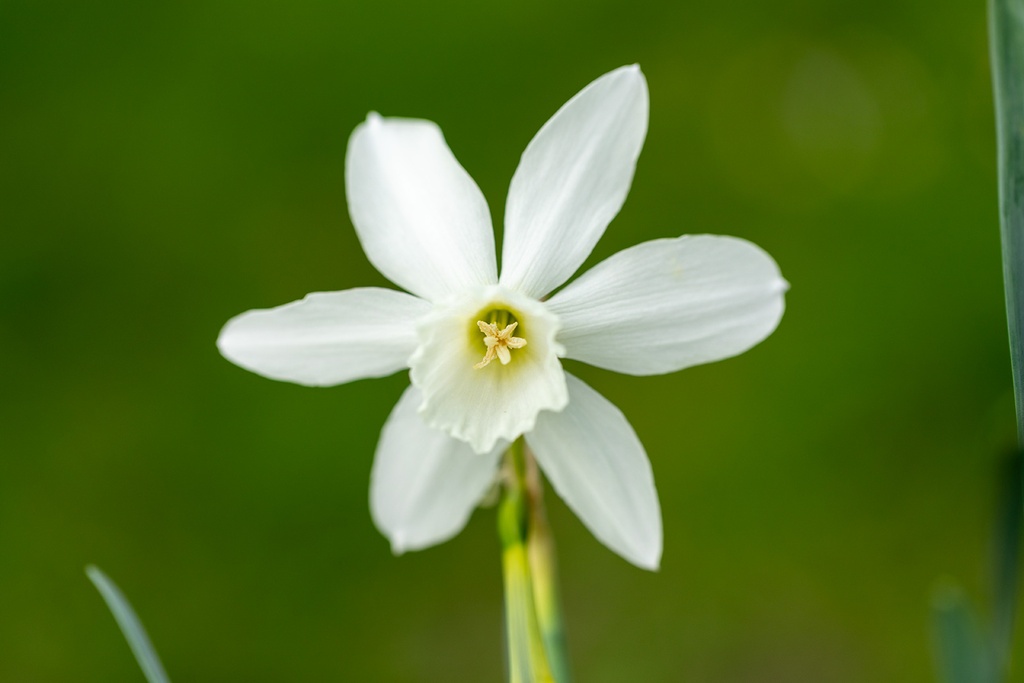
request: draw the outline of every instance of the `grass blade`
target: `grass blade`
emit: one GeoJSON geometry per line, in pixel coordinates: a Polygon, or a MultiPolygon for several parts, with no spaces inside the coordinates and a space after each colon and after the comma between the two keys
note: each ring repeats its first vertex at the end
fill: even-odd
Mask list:
{"type": "Polygon", "coordinates": [[[995,659],[1005,673],[1009,658],[1019,585],[1021,537],[1022,523],[1024,516],[1024,497],[1021,484],[1024,473],[1024,464],[1021,451],[1014,451],[1001,467],[999,485],[1001,491],[994,543],[993,610],[993,643],[995,659]]]}
{"type": "Polygon", "coordinates": [[[991,654],[984,639],[978,629],[969,605],[961,590],[953,585],[943,584],[934,591],[932,602],[934,646],[938,669],[945,683],[995,683],[991,654]]]}
{"type": "Polygon", "coordinates": [[[997,158],[999,181],[999,200],[1005,292],[1018,430],[1018,442],[1024,447],[1024,201],[1024,4],[1019,0],[989,0],[990,55],[992,66],[997,138],[997,158]]]}
{"type": "Polygon", "coordinates": [[[102,596],[118,624],[146,678],[149,683],[170,683],[167,675],[145,630],[130,604],[117,586],[98,568],[90,565],[86,569],[87,574],[102,596]]]}

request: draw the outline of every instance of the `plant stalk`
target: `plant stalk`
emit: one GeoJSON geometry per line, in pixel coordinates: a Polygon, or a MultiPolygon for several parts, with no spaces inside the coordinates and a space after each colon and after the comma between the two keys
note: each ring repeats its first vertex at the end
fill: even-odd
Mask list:
{"type": "Polygon", "coordinates": [[[569,683],[563,624],[558,598],[553,541],[544,511],[540,477],[535,462],[520,438],[507,451],[503,468],[504,484],[498,510],[498,529],[501,542],[505,595],[506,637],[509,683],[569,683]]]}

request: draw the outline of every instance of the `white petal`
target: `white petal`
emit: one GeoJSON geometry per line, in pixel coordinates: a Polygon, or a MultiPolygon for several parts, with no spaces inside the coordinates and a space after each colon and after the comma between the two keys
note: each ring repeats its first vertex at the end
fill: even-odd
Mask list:
{"type": "Polygon", "coordinates": [[[739,238],[701,235],[650,241],[622,251],[605,260],[555,295],[547,304],[559,315],[563,326],[559,336],[568,357],[619,372],[640,375],[665,373],[737,355],[763,340],[777,327],[784,310],[784,294],[788,286],[773,258],[757,246],[739,238]]]}
{"type": "Polygon", "coordinates": [[[373,112],[364,123],[357,126],[349,141],[346,162],[346,188],[350,215],[367,257],[381,273],[406,290],[433,301],[471,286],[493,284],[496,280],[495,249],[489,209],[478,187],[453,156],[437,126],[429,121],[407,119],[383,118],[373,112]]]}
{"type": "Polygon", "coordinates": [[[269,378],[314,386],[329,386],[362,378],[386,376],[404,368],[417,343],[415,328],[416,320],[431,309],[429,303],[405,293],[377,288],[359,288],[338,292],[308,294],[304,299],[274,308],[248,311],[230,320],[221,331],[217,344],[222,355],[235,364],[269,378]]]}
{"type": "Polygon", "coordinates": [[[419,322],[421,344],[410,359],[410,379],[423,393],[424,401],[421,412],[429,426],[446,431],[456,438],[468,442],[477,453],[489,452],[499,440],[511,441],[533,428],[538,413],[542,410],[561,410],[567,399],[564,374],[557,355],[563,350],[554,342],[559,324],[542,303],[495,285],[472,293],[447,306],[438,306],[419,322]],[[526,346],[511,351],[507,366],[495,361],[479,369],[473,367],[482,360],[488,348],[476,323],[493,310],[510,310],[519,323],[515,334],[527,340],[526,346]]]}
{"type": "Polygon", "coordinates": [[[445,433],[427,427],[417,412],[422,399],[417,389],[409,387],[401,397],[384,426],[377,448],[371,475],[370,505],[375,524],[390,541],[395,554],[420,549],[448,540],[463,528],[472,512],[496,479],[497,463],[506,444],[501,442],[491,453],[477,454],[465,443],[454,439],[445,433]]]}
{"type": "Polygon", "coordinates": [[[541,413],[534,430],[526,435],[526,441],[552,486],[597,538],[615,552],[640,567],[653,570],[658,568],[662,551],[662,526],[660,508],[650,463],[640,441],[624,416],[614,405],[576,377],[568,375],[569,404],[561,413],[541,413]]]}
{"type": "Polygon", "coordinates": [[[623,204],[631,184],[637,160],[646,135],[648,119],[648,93],[645,79],[637,65],[620,68],[600,77],[572,98],[545,124],[529,144],[511,182],[506,209],[501,284],[539,298],[567,280],[580,267],[623,204]]]}

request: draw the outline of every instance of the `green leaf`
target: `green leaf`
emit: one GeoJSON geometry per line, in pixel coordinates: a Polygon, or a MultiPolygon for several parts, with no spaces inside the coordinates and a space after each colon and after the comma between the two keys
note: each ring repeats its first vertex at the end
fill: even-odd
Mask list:
{"type": "Polygon", "coordinates": [[[997,137],[997,156],[999,180],[999,201],[1003,256],[1003,268],[1013,377],[1015,392],[1019,443],[1024,447],[1024,7],[1021,0],[989,0],[990,56],[992,65],[997,137]]]}
{"type": "Polygon", "coordinates": [[[118,624],[146,678],[149,683],[170,683],[167,675],[142,624],[124,595],[114,583],[98,568],[91,565],[85,568],[87,574],[102,596],[118,624]]]}
{"type": "Polygon", "coordinates": [[[1021,484],[1024,473],[1024,460],[1020,451],[1014,451],[1001,467],[999,485],[1001,491],[994,543],[993,582],[993,644],[995,660],[1005,672],[1008,663],[1017,603],[1019,583],[1022,519],[1024,515],[1024,497],[1021,484]]]}
{"type": "Polygon", "coordinates": [[[943,584],[934,589],[932,601],[934,645],[937,665],[943,680],[947,683],[995,683],[992,654],[977,626],[969,605],[961,590],[953,584],[943,584]]]}
{"type": "MultiPolygon", "coordinates": [[[[1019,447],[1024,449],[1024,0],[989,0],[990,56],[992,67],[997,139],[997,160],[999,183],[999,209],[1002,243],[1004,284],[1016,409],[1019,447]]],[[[1006,670],[1017,600],[1021,527],[1024,503],[1021,455],[1017,452],[1003,477],[1002,505],[995,544],[993,628],[993,659],[1002,672],[1006,670]]]]}

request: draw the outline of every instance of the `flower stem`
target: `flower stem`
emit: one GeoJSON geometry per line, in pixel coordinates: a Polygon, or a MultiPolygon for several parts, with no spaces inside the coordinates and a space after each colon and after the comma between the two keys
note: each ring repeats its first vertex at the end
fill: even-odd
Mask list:
{"type": "Polygon", "coordinates": [[[554,678],[559,683],[571,683],[567,653],[564,624],[558,587],[554,538],[547,517],[543,497],[542,483],[538,466],[528,449],[524,449],[526,464],[525,478],[528,508],[528,524],[527,551],[532,574],[534,600],[538,623],[554,678]]]}
{"type": "Polygon", "coordinates": [[[509,448],[505,458],[503,492],[498,511],[498,527],[501,540],[505,589],[506,631],[510,683],[569,683],[564,641],[564,630],[558,600],[553,541],[544,511],[540,478],[536,464],[520,439],[509,448]]]}

